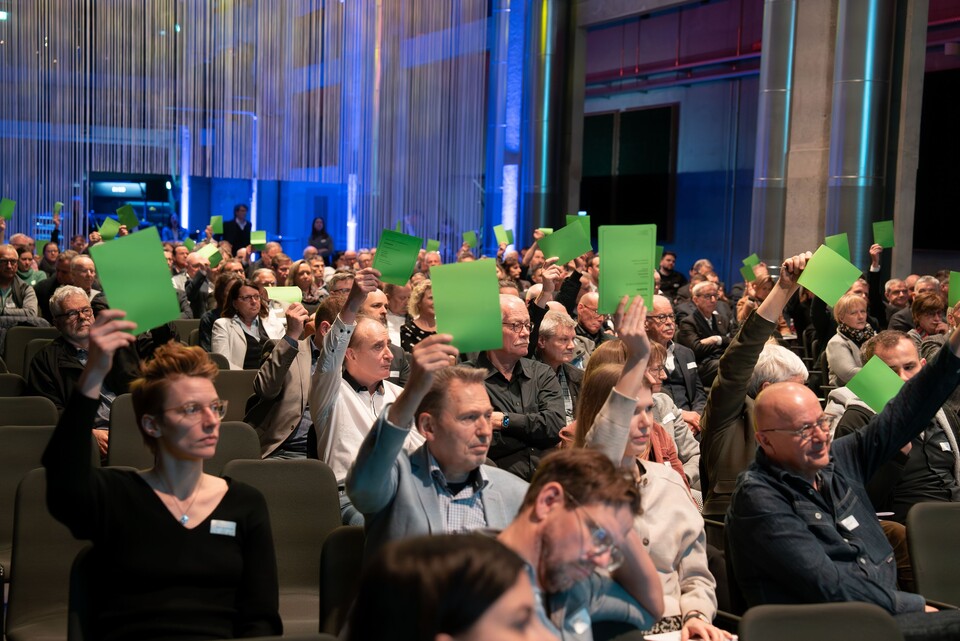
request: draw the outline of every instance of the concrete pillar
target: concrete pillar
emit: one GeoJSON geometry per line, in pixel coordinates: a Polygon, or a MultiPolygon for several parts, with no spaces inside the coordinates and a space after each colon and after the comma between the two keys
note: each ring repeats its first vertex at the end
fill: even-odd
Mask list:
{"type": "Polygon", "coordinates": [[[835,0],[802,0],[797,8],[796,49],[799,53],[794,66],[790,147],[787,162],[790,170],[787,179],[786,213],[783,232],[783,256],[789,256],[807,250],[815,250],[822,241],[827,190],[827,173],[829,161],[830,123],[837,9],[835,0]]]}

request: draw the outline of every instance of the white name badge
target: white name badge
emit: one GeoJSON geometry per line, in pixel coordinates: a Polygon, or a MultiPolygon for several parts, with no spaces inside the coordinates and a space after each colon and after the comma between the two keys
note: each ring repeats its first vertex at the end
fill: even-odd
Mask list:
{"type": "Polygon", "coordinates": [[[221,520],[211,520],[211,534],[235,537],[236,535],[236,522],[221,520]]]}
{"type": "Polygon", "coordinates": [[[577,635],[582,635],[591,628],[591,619],[589,614],[584,607],[576,612],[570,620],[569,625],[577,635]]]}
{"type": "Polygon", "coordinates": [[[697,368],[697,363],[695,362],[691,362],[687,364],[687,369],[693,369],[697,368]]]}
{"type": "Polygon", "coordinates": [[[943,451],[951,451],[951,447],[949,442],[942,442],[941,441],[940,446],[943,451]]]}
{"type": "Polygon", "coordinates": [[[670,413],[663,417],[661,422],[664,423],[668,423],[673,422],[676,418],[676,416],[672,413],[670,413]]]}
{"type": "Polygon", "coordinates": [[[853,514],[841,520],[840,524],[846,529],[851,532],[859,527],[859,523],[853,514]]]}

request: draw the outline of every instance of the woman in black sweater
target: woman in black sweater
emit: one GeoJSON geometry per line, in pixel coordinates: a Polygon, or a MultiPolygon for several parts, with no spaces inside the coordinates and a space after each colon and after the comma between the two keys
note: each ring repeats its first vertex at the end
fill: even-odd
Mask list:
{"type": "Polygon", "coordinates": [[[226,403],[219,400],[213,382],[217,369],[202,350],[173,343],[160,347],[131,387],[135,413],[146,444],[156,456],[153,468],[139,472],[91,467],[89,428],[99,404],[100,388],[116,350],[134,341],[133,323],[121,320],[123,311],[104,310],[91,328],[88,361],[43,457],[48,483],[47,502],[51,513],[77,537],[93,541],[93,567],[98,568],[89,589],[97,610],[91,614],[95,638],[104,640],[209,639],[279,635],[283,631],[279,616],[276,561],[265,500],[257,490],[231,479],[203,474],[203,461],[213,456],[226,403]]]}

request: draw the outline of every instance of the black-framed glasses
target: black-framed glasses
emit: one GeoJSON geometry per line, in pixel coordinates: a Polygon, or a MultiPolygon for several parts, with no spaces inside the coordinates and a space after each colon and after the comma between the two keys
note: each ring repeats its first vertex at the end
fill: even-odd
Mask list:
{"type": "Polygon", "coordinates": [[[70,321],[75,322],[82,316],[86,318],[93,317],[93,310],[90,306],[62,313],[57,315],[56,318],[66,318],[70,321]]]}
{"type": "Polygon", "coordinates": [[[228,401],[218,399],[207,404],[196,402],[189,402],[179,406],[170,407],[163,410],[164,412],[175,411],[179,413],[186,419],[192,422],[196,422],[200,420],[204,409],[208,409],[213,414],[220,419],[224,419],[228,405],[228,401]]]}
{"type": "Polygon", "coordinates": [[[598,312],[598,308],[592,308],[584,304],[583,307],[591,312],[595,315],[604,320],[608,319],[610,315],[606,314],[602,314],[598,312]]]}
{"type": "Polygon", "coordinates": [[[797,429],[778,428],[762,430],[764,432],[779,432],[788,433],[798,437],[804,442],[810,440],[814,435],[815,429],[819,429],[829,440],[831,436],[833,424],[837,417],[831,414],[823,414],[813,422],[804,424],[797,429]]]}
{"type": "Polygon", "coordinates": [[[17,264],[20,260],[16,258],[0,258],[0,264],[17,264]]]}
{"type": "Polygon", "coordinates": [[[579,501],[570,494],[566,495],[574,507],[582,526],[586,520],[586,526],[590,536],[591,550],[585,550],[583,556],[592,562],[597,557],[609,554],[609,561],[600,567],[612,572],[621,567],[624,561],[623,553],[615,542],[610,532],[594,520],[579,501]]]}
{"type": "Polygon", "coordinates": [[[527,332],[531,332],[533,326],[531,322],[527,321],[525,322],[518,322],[508,323],[504,322],[502,325],[511,329],[514,333],[521,333],[525,328],[527,332]]]}
{"type": "Polygon", "coordinates": [[[675,324],[675,319],[674,315],[670,314],[661,314],[655,315],[647,316],[647,320],[652,321],[659,325],[663,325],[669,322],[675,324]]]}

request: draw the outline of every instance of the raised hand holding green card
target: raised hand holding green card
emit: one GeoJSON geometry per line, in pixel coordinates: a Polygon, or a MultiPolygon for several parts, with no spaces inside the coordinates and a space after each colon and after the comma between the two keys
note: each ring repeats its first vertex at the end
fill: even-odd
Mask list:
{"type": "Polygon", "coordinates": [[[885,248],[892,248],[895,246],[894,237],[894,225],[893,220],[873,222],[874,243],[878,244],[885,248]]]}
{"type": "Polygon", "coordinates": [[[545,258],[558,257],[561,265],[592,250],[592,246],[589,238],[584,232],[583,226],[579,222],[575,222],[539,240],[538,245],[543,253],[545,258]]]}
{"type": "Polygon", "coordinates": [[[414,271],[423,239],[391,230],[383,230],[372,265],[376,269],[381,272],[381,280],[386,283],[402,286],[406,284],[414,271]]]}
{"type": "Polygon", "coordinates": [[[212,229],[212,234],[223,234],[223,216],[212,216],[210,220],[210,225],[212,229]]]}
{"type": "Polygon", "coordinates": [[[500,295],[495,261],[491,259],[434,266],[430,272],[438,333],[452,334],[453,343],[462,353],[499,349],[503,346],[502,319],[500,309],[500,295]]]}
{"type": "Polygon", "coordinates": [[[126,314],[125,319],[138,324],[134,332],[138,334],[162,325],[180,316],[180,309],[157,229],[150,227],[138,233],[119,238],[112,242],[92,246],[89,251],[105,294],[112,308],[123,310],[126,314]]]}
{"type": "Polygon", "coordinates": [[[827,246],[822,244],[807,263],[806,267],[798,280],[799,284],[808,289],[832,307],[857,279],[862,275],[860,269],[853,265],[827,246]]]}

